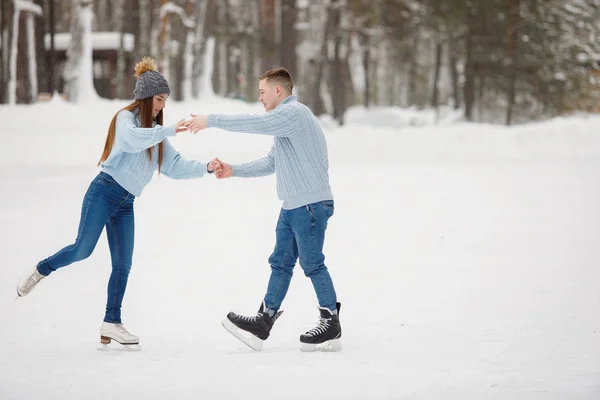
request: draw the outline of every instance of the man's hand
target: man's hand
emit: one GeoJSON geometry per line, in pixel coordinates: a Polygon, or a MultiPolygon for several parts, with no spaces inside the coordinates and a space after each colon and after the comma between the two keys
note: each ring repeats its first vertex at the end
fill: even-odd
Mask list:
{"type": "Polygon", "coordinates": [[[218,173],[215,169],[215,174],[218,180],[219,179],[223,179],[232,177],[232,168],[231,164],[224,162],[217,158],[213,160],[218,163],[221,167],[220,171],[218,173]]]}
{"type": "Polygon", "coordinates": [[[222,169],[221,163],[216,159],[212,159],[207,165],[207,171],[210,173],[214,173],[217,175],[221,173],[222,169]]]}
{"type": "Polygon", "coordinates": [[[203,115],[191,114],[192,119],[188,120],[186,123],[187,128],[194,134],[196,134],[199,130],[207,128],[207,121],[208,117],[207,115],[203,115]]]}

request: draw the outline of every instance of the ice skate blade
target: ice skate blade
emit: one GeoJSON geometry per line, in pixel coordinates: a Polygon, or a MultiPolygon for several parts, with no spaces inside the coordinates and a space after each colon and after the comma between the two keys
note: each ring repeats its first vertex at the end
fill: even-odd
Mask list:
{"type": "Polygon", "coordinates": [[[244,331],[240,329],[232,323],[229,319],[225,318],[222,323],[223,327],[231,334],[243,343],[249,347],[256,351],[262,351],[262,346],[264,341],[255,336],[248,332],[244,331]]]}
{"type": "Polygon", "coordinates": [[[141,346],[138,344],[125,344],[127,345],[113,344],[115,345],[102,344],[101,346],[97,348],[98,351],[107,352],[137,352],[141,350],[141,346]]]}
{"type": "Polygon", "coordinates": [[[341,350],[341,339],[334,339],[321,343],[317,344],[307,343],[302,343],[301,341],[301,346],[300,350],[303,352],[314,352],[318,351],[329,352],[333,352],[341,350]]]}
{"type": "Polygon", "coordinates": [[[126,345],[138,345],[139,343],[140,342],[123,343],[118,340],[107,336],[101,335],[101,344],[106,345],[110,344],[113,340],[118,343],[125,346],[126,345]]]}

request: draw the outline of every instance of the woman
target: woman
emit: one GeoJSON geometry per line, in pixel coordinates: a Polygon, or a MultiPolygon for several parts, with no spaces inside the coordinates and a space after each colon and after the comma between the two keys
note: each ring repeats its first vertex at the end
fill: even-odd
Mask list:
{"type": "Polygon", "coordinates": [[[24,297],[43,279],[58,269],[84,259],[91,255],[105,226],[112,260],[112,270],[108,285],[108,296],[105,315],[101,328],[101,343],[108,344],[113,340],[126,345],[139,344],[139,338],[126,330],[121,321],[121,307],[131,266],[134,243],[134,201],[151,179],[155,171],[176,179],[199,178],[215,169],[220,170],[219,162],[206,163],[183,159],[166,138],[186,129],[182,120],[169,127],[163,127],[163,110],[170,91],[167,81],[157,70],[155,61],[144,57],[135,67],[136,83],[134,93],[135,101],[117,113],[111,121],[103,153],[99,162],[101,171],[92,182],[84,198],[77,238],[74,244],[67,246],[50,257],[40,261],[18,285],[17,292],[19,296],[24,297]]]}

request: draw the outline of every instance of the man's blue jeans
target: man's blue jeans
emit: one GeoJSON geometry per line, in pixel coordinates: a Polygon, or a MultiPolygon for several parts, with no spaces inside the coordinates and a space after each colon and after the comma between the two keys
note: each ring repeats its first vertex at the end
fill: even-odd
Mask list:
{"type": "Polygon", "coordinates": [[[324,263],[325,257],[322,250],[328,221],[334,212],[334,202],[329,200],[303,206],[292,210],[281,209],[276,229],[276,246],[269,260],[271,267],[271,274],[265,298],[265,305],[269,310],[278,311],[287,293],[293,273],[293,269],[298,258],[305,275],[311,279],[320,306],[335,310],[337,298],[331,277],[324,263]]]}
{"type": "Polygon", "coordinates": [[[101,172],[91,183],[83,201],[81,216],[77,237],[75,243],[62,249],[52,256],[40,262],[37,266],[39,272],[43,275],[48,275],[60,268],[85,259],[91,255],[105,226],[112,260],[112,270],[107,289],[108,296],[104,321],[112,323],[121,323],[121,307],[132,263],[132,257],[134,245],[134,212],[133,208],[135,197],[124,189],[108,174],[101,172]]]}

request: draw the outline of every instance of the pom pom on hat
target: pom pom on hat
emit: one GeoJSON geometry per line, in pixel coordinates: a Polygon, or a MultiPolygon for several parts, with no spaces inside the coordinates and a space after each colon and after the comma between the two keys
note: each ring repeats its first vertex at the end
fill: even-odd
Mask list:
{"type": "Polygon", "coordinates": [[[161,94],[170,94],[170,89],[168,83],[162,74],[157,71],[157,65],[154,59],[147,57],[145,57],[135,65],[135,75],[137,78],[134,93],[135,100],[139,100],[155,96],[161,94]]]}
{"type": "Polygon", "coordinates": [[[134,76],[137,78],[147,71],[157,71],[158,69],[157,64],[155,60],[149,57],[143,57],[142,60],[137,63],[134,68],[135,72],[134,76]]]}

